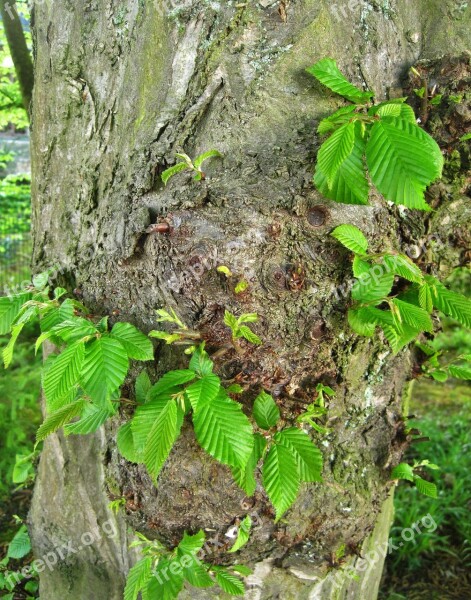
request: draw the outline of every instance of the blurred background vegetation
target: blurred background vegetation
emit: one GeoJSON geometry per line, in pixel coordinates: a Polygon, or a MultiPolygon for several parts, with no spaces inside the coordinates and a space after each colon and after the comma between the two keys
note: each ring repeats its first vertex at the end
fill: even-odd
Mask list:
{"type": "MultiPolygon", "coordinates": [[[[408,462],[425,459],[440,465],[440,470],[422,474],[437,484],[439,491],[438,500],[420,495],[415,487],[403,481],[395,490],[395,521],[391,534],[394,544],[399,546],[402,540],[400,532],[430,514],[437,525],[436,530],[426,529],[388,556],[380,596],[381,600],[448,599],[464,600],[471,597],[471,460],[471,390],[469,385],[453,380],[441,382],[419,375],[412,383],[408,391],[409,401],[405,416],[415,415],[408,423],[409,428],[419,431],[419,443],[412,443],[404,459],[408,462]]],[[[41,419],[39,406],[40,364],[41,357],[35,355],[33,341],[37,333],[30,327],[18,342],[13,365],[0,376],[0,597],[9,600],[37,598],[37,578],[25,580],[15,587],[8,583],[8,575],[33,561],[25,522],[30,501],[38,453],[34,451],[34,434],[41,419]]],[[[24,150],[28,148],[28,119],[5,34],[3,21],[0,21],[0,294],[30,278],[30,178],[28,160],[24,150]]],[[[432,343],[435,350],[441,354],[437,359],[442,365],[461,354],[471,354],[471,333],[444,319],[444,329],[432,343]]],[[[455,272],[448,282],[451,287],[467,295],[471,294],[470,270],[460,269],[455,272]]],[[[30,47],[26,3],[19,3],[27,42],[30,47]]],[[[6,344],[6,338],[0,337],[0,348],[6,344]]]]}

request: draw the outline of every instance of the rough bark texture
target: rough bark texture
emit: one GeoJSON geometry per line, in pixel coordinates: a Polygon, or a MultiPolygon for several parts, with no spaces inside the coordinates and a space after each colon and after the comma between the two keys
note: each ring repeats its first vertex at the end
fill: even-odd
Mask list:
{"type": "MultiPolygon", "coordinates": [[[[46,0],[34,8],[36,78],[32,131],[35,270],[59,263],[63,267],[62,284],[79,291],[81,299],[98,314],[117,314],[147,330],[155,326],[154,309],[172,306],[189,325],[201,331],[211,351],[226,343],[229,333],[221,324],[224,307],[236,312],[256,312],[263,317],[255,329],[265,342],[261,348],[244,347],[242,355],[226,354],[216,363],[220,375],[251,386],[241,400],[248,409],[261,385],[273,392],[288,423],[311,401],[315,384],[321,381],[337,389],[328,411],[333,434],[324,445],[325,483],[305,485],[286,522],[275,527],[271,507],[261,490],[248,502],[227,471],[198,450],[191,427],[186,427],[155,488],[144,469],[122,460],[113,441],[118,422],[95,436],[65,441],[55,436],[45,443],[31,516],[34,545],[39,556],[61,541],[75,539],[107,517],[107,496],[127,497],[126,523],[171,545],[179,540],[184,530],[206,529],[221,540],[235,518],[256,511],[260,522],[239,560],[255,566],[258,579],[247,598],[376,598],[380,567],[339,589],[328,583],[326,558],[341,546],[361,545],[378,520],[376,532],[366,543],[387,538],[388,503],[379,521],[378,514],[388,492],[388,473],[401,454],[401,393],[412,364],[407,350],[394,357],[382,339],[360,340],[345,326],[345,300],[332,292],[350,276],[349,256],[327,235],[337,224],[354,223],[369,236],[373,250],[398,248],[436,230],[424,216],[392,208],[375,196],[370,207],[348,207],[324,200],[310,184],[318,144],[315,124],[339,105],[339,100],[317,85],[304,69],[326,55],[335,58],[353,81],[375,90],[379,98],[402,95],[401,80],[411,64],[450,52],[459,55],[469,42],[470,9],[458,1],[358,1],[353,9],[312,0],[286,2],[286,21],[278,3],[183,0],[170,6],[150,1],[46,0]],[[190,156],[215,147],[225,156],[208,164],[206,181],[198,183],[181,173],[164,189],[158,176],[182,147],[190,156]],[[250,284],[248,291],[238,296],[214,267],[224,264],[250,284]],[[146,234],[149,224],[167,220],[170,234],[146,234]]],[[[122,516],[120,539],[70,556],[57,571],[42,574],[40,594],[46,598],[119,598],[128,561],[122,516]]],[[[185,356],[157,348],[155,374],[185,364],[185,356]]],[[[462,186],[455,186],[445,212],[466,223],[462,186]]],[[[452,239],[445,262],[457,264],[463,249],[452,239]]],[[[215,544],[210,559],[224,562],[228,557],[215,544]]],[[[218,593],[205,591],[191,597],[209,598],[218,593]]]]}

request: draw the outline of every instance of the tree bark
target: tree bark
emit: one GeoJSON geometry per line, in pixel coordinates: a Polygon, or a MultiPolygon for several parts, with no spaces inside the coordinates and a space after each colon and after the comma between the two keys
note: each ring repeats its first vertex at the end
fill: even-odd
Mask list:
{"type": "MultiPolygon", "coordinates": [[[[255,512],[259,523],[239,560],[256,568],[246,598],[376,598],[382,563],[336,586],[326,558],[346,544],[348,563],[355,563],[354,546],[372,547],[386,539],[391,515],[390,467],[402,456],[401,396],[412,365],[408,350],[393,357],[383,338],[360,339],[345,325],[346,299],[334,293],[350,276],[350,260],[328,233],[342,223],[354,223],[368,235],[373,249],[400,248],[427,234],[428,216],[390,207],[375,195],[369,207],[344,206],[323,199],[310,182],[318,143],[316,123],[340,104],[304,71],[322,57],[332,56],[355,83],[375,89],[378,99],[401,95],[401,79],[418,59],[434,59],[446,52],[461,53],[469,40],[470,12],[454,1],[396,0],[334,4],[308,0],[245,3],[192,0],[174,2],[47,0],[33,8],[36,79],[34,94],[32,137],[34,241],[34,269],[61,265],[60,283],[77,294],[95,313],[133,322],[146,331],[155,327],[154,310],[160,307],[173,307],[189,326],[200,331],[213,352],[229,339],[221,320],[225,308],[235,312],[257,312],[262,318],[255,331],[265,340],[261,348],[244,348],[242,355],[226,354],[215,363],[224,379],[237,377],[250,388],[240,401],[249,408],[261,385],[274,394],[288,423],[311,401],[317,381],[334,386],[337,394],[328,407],[332,437],[320,443],[325,459],[324,484],[305,484],[285,523],[274,526],[272,510],[260,487],[253,499],[245,499],[227,469],[213,462],[197,447],[191,427],[186,426],[155,487],[142,466],[130,465],[118,454],[114,439],[119,420],[95,435],[71,439],[53,435],[44,445],[30,519],[35,552],[38,556],[71,539],[78,546],[81,534],[111,518],[107,505],[110,497],[127,497],[127,511],[117,518],[117,537],[93,545],[62,560],[59,568],[41,573],[41,595],[48,599],[120,598],[129,561],[125,524],[172,545],[178,542],[184,530],[204,529],[220,542],[236,517],[255,512]],[[225,158],[208,162],[206,181],[198,182],[181,173],[164,188],[158,176],[182,148],[191,156],[215,147],[225,158]],[[250,287],[239,296],[215,268],[225,264],[250,287]],[[171,226],[168,234],[145,232],[149,225],[164,220],[171,226]]],[[[184,355],[159,346],[153,375],[187,365],[184,355]]],[[[214,543],[209,559],[225,563],[225,550],[214,543]]],[[[447,264],[460,260],[459,243],[448,247],[447,264]]],[[[192,598],[218,597],[218,592],[191,591],[192,598]]]]}

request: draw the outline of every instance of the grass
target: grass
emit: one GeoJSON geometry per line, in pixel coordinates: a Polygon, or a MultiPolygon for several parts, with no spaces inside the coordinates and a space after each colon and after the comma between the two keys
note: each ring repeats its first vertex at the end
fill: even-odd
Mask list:
{"type": "Polygon", "coordinates": [[[394,545],[399,546],[402,541],[401,532],[427,515],[431,516],[437,527],[424,529],[413,540],[402,545],[388,557],[386,565],[387,577],[380,598],[390,600],[398,600],[402,598],[455,599],[471,598],[471,521],[470,517],[471,501],[471,472],[469,461],[471,446],[471,386],[451,381],[446,385],[428,380],[422,380],[414,384],[410,410],[417,418],[411,421],[411,426],[418,428],[430,441],[413,445],[406,456],[407,463],[417,459],[427,459],[440,466],[440,471],[427,472],[439,488],[439,498],[435,500],[421,495],[414,487],[401,483],[395,493],[395,521],[391,533],[394,545]]]}

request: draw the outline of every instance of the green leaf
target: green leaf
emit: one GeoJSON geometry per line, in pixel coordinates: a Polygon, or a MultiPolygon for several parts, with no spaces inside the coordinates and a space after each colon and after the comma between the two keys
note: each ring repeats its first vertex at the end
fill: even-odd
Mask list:
{"type": "Polygon", "coordinates": [[[8,546],[7,557],[13,559],[19,560],[19,559],[23,558],[31,552],[31,544],[29,535],[26,526],[22,525],[8,546]]]}
{"type": "Polygon", "coordinates": [[[461,366],[451,365],[449,368],[450,375],[455,378],[468,381],[471,381],[471,366],[461,366]]]}
{"type": "Polygon", "coordinates": [[[187,534],[187,532],[184,532],[184,536],[178,545],[178,550],[179,554],[189,554],[196,555],[203,547],[205,540],[205,534],[203,530],[199,530],[196,534],[192,535],[187,534]]]}
{"type": "Polygon", "coordinates": [[[315,77],[324,85],[336,93],[358,104],[364,103],[373,97],[373,93],[360,90],[350,83],[341,72],[338,68],[335,59],[326,58],[316,63],[313,67],[306,70],[315,77]]]}
{"type": "Polygon", "coordinates": [[[129,365],[126,351],[119,341],[104,334],[102,337],[94,340],[86,346],[85,356],[80,378],[82,387],[89,396],[98,404],[102,404],[106,402],[110,395],[121,387],[128,371],[129,365]]]}
{"type": "Polygon", "coordinates": [[[66,299],[60,306],[45,313],[40,321],[41,332],[52,330],[50,329],[66,321],[73,321],[75,313],[74,304],[71,299],[66,299]]]}
{"type": "Polygon", "coordinates": [[[165,408],[168,402],[173,401],[172,396],[169,393],[158,396],[151,397],[147,403],[137,408],[131,423],[131,427],[133,435],[135,449],[138,455],[143,452],[146,445],[147,438],[155,422],[161,413],[165,408]]]}
{"type": "Polygon", "coordinates": [[[145,588],[152,576],[151,570],[152,562],[151,557],[145,557],[136,563],[129,571],[124,592],[124,600],[137,600],[139,592],[145,588]]]}
{"type": "Polygon", "coordinates": [[[149,582],[146,600],[175,600],[181,591],[184,583],[183,574],[178,570],[179,565],[178,561],[166,559],[161,559],[155,569],[154,576],[149,582]],[[178,568],[174,568],[175,574],[171,571],[172,562],[178,568]]]}
{"type": "Polygon", "coordinates": [[[276,516],[275,523],[279,521],[284,514],[293,504],[297,496],[300,483],[300,478],[297,466],[296,457],[292,450],[283,445],[274,444],[270,449],[265,459],[262,472],[263,478],[263,484],[268,496],[276,511],[276,516]]]}
{"type": "Polygon", "coordinates": [[[330,235],[339,241],[348,249],[361,256],[365,256],[368,248],[368,241],[362,232],[356,227],[352,225],[339,225],[330,235]]]}
{"type": "Polygon", "coordinates": [[[256,313],[245,313],[241,315],[240,316],[237,320],[238,325],[242,324],[243,323],[250,323],[257,322],[258,320],[258,314],[256,313]]]}
{"type": "Polygon", "coordinates": [[[245,585],[240,579],[235,576],[230,574],[226,569],[219,568],[216,572],[216,580],[222,590],[231,595],[236,596],[243,596],[245,593],[245,585]]]}
{"type": "Polygon", "coordinates": [[[208,566],[202,563],[195,557],[193,557],[192,564],[183,568],[183,576],[186,581],[191,585],[198,588],[206,588],[214,586],[214,582],[212,578],[208,575],[208,566]]]}
{"type": "Polygon", "coordinates": [[[165,186],[170,178],[178,173],[183,171],[190,167],[184,162],[180,162],[162,172],[161,178],[164,184],[165,186]]]}
{"type": "Polygon", "coordinates": [[[130,323],[117,322],[113,327],[111,333],[111,337],[117,339],[124,347],[129,358],[141,361],[149,361],[154,359],[152,342],[140,331],[130,323]]]}
{"type": "Polygon", "coordinates": [[[43,381],[43,386],[46,399],[50,409],[54,409],[61,405],[61,400],[67,396],[75,387],[78,383],[84,362],[85,354],[85,347],[83,343],[75,343],[68,347],[54,359],[52,363],[45,371],[43,381]]]}
{"type": "Polygon", "coordinates": [[[432,294],[430,288],[427,284],[420,285],[419,294],[419,300],[420,306],[430,314],[433,312],[433,303],[432,294]]]}
{"type": "Polygon", "coordinates": [[[404,479],[413,482],[414,478],[413,467],[405,463],[401,463],[392,470],[391,475],[391,479],[404,479]]]}
{"type": "Polygon", "coordinates": [[[295,457],[299,474],[301,481],[308,482],[317,482],[322,481],[322,471],[323,459],[322,454],[318,448],[313,443],[307,433],[295,427],[282,430],[275,435],[275,441],[291,450],[295,457]]]}
{"type": "Polygon", "coordinates": [[[22,323],[17,325],[13,325],[11,331],[11,336],[7,345],[2,352],[4,364],[4,368],[6,369],[10,366],[13,356],[14,347],[18,337],[24,327],[24,323],[22,323]]]}
{"type": "Polygon", "coordinates": [[[194,161],[193,162],[195,168],[198,169],[200,168],[203,162],[210,158],[214,157],[218,157],[222,158],[223,155],[218,151],[213,149],[203,153],[196,157],[194,161]]]}
{"type": "Polygon", "coordinates": [[[128,462],[137,463],[142,462],[142,453],[138,453],[135,447],[132,429],[132,422],[127,422],[120,427],[117,434],[117,445],[120,453],[128,462]]]}
{"type": "Polygon", "coordinates": [[[151,382],[148,374],[145,368],[139,375],[136,380],[135,385],[135,392],[136,400],[138,404],[144,404],[146,401],[148,393],[151,387],[151,382]]]}
{"type": "Polygon", "coordinates": [[[355,284],[352,289],[352,298],[361,303],[368,303],[380,301],[388,296],[394,283],[394,273],[386,271],[385,268],[381,268],[379,273],[377,275],[373,267],[371,270],[371,276],[361,277],[355,284]]]}
{"type": "Polygon", "coordinates": [[[426,276],[426,280],[430,287],[433,303],[436,308],[446,315],[453,318],[466,327],[471,328],[471,301],[463,295],[449,290],[437,280],[430,276],[426,276]]]}
{"type": "Polygon", "coordinates": [[[252,524],[252,519],[248,514],[241,522],[238,528],[237,538],[234,544],[228,552],[233,553],[237,551],[245,545],[249,540],[250,536],[250,532],[252,524]]]}
{"type": "Polygon", "coordinates": [[[358,278],[369,273],[371,268],[371,264],[356,254],[353,259],[352,268],[354,277],[358,278]]]}
{"type": "Polygon", "coordinates": [[[424,495],[433,498],[438,498],[437,488],[435,484],[427,481],[420,477],[416,475],[414,477],[414,482],[419,492],[424,495]]]}
{"type": "Polygon", "coordinates": [[[81,414],[87,403],[85,400],[81,399],[66,405],[51,414],[47,417],[39,428],[36,435],[36,441],[38,442],[44,440],[49,435],[56,431],[75,417],[81,414]]]}
{"type": "Polygon", "coordinates": [[[230,328],[233,332],[234,333],[236,332],[239,326],[239,324],[236,318],[233,314],[226,310],[225,309],[224,320],[224,324],[230,328]]]}
{"type": "Polygon", "coordinates": [[[210,373],[188,386],[185,391],[188,398],[194,411],[197,411],[202,405],[213,401],[218,394],[220,389],[220,379],[215,374],[210,373]]]}
{"type": "Polygon", "coordinates": [[[427,311],[421,308],[403,301],[397,298],[392,300],[392,304],[397,308],[399,314],[401,326],[405,323],[419,332],[433,332],[433,323],[427,311]]]}
{"type": "Polygon", "coordinates": [[[334,132],[330,137],[321,147],[318,154],[318,166],[327,179],[327,183],[330,188],[333,184],[336,176],[342,164],[351,154],[354,148],[355,128],[355,123],[351,122],[344,125],[334,132]]]}
{"type": "Polygon", "coordinates": [[[350,309],[348,312],[348,322],[351,328],[359,335],[366,337],[371,337],[374,335],[376,328],[376,323],[372,320],[368,310],[368,308],[361,308],[357,309],[350,309]]]}
{"type": "Polygon", "coordinates": [[[144,462],[149,473],[152,477],[155,482],[164,464],[167,459],[179,433],[177,425],[177,415],[178,409],[175,401],[169,401],[166,405],[157,418],[147,438],[144,454],[144,462]]]}
{"type": "Polygon", "coordinates": [[[231,466],[244,468],[247,463],[252,452],[254,440],[252,427],[249,421],[242,411],[241,405],[227,397],[224,393],[220,393],[212,402],[203,404],[193,416],[193,420],[196,437],[201,447],[217,460],[222,463],[231,466]]]}
{"type": "Polygon", "coordinates": [[[402,324],[401,330],[397,330],[394,326],[383,325],[383,331],[385,336],[392,348],[395,355],[403,348],[416,339],[418,334],[416,329],[412,328],[406,324],[402,324]]]}
{"type": "Polygon", "coordinates": [[[12,324],[24,303],[30,300],[32,296],[31,294],[24,294],[17,296],[10,296],[0,297],[0,336],[9,333],[12,324]]]}
{"type": "Polygon", "coordinates": [[[425,210],[431,210],[424,200],[424,193],[427,186],[441,176],[443,165],[443,157],[437,143],[420,128],[407,121],[396,119],[392,123],[386,119],[378,122],[373,126],[366,148],[367,163],[372,181],[386,199],[410,208],[425,210]]]}
{"type": "Polygon", "coordinates": [[[368,115],[372,116],[377,115],[381,117],[388,117],[399,118],[417,126],[417,122],[415,114],[411,106],[404,103],[407,98],[400,98],[398,99],[390,100],[379,104],[368,110],[368,115]]]}
{"type": "Polygon", "coordinates": [[[430,373],[431,377],[436,381],[443,383],[447,381],[448,379],[448,374],[446,371],[442,370],[435,370],[430,373]]]}
{"type": "Polygon", "coordinates": [[[258,433],[254,433],[254,446],[251,454],[246,466],[244,468],[236,467],[231,467],[232,474],[238,486],[250,497],[255,493],[256,487],[256,481],[254,475],[254,471],[265,450],[267,443],[264,437],[258,433]]]}
{"type": "Polygon", "coordinates": [[[263,429],[268,430],[276,425],[280,418],[280,412],[278,407],[272,397],[264,391],[262,391],[255,400],[253,408],[253,416],[258,426],[263,429]]]}
{"type": "Polygon", "coordinates": [[[76,434],[85,435],[94,432],[106,422],[114,413],[108,408],[101,408],[89,403],[85,405],[79,421],[69,424],[64,426],[64,435],[76,434]]]}
{"type": "Polygon", "coordinates": [[[413,283],[423,283],[424,279],[424,276],[421,270],[405,255],[401,254],[395,255],[385,255],[384,260],[385,264],[397,275],[413,283]]]}
{"type": "Polygon", "coordinates": [[[349,106],[343,107],[338,110],[334,113],[328,117],[320,121],[317,131],[319,135],[324,135],[333,131],[339,127],[350,121],[355,115],[356,105],[351,105],[349,106]]]}
{"type": "Polygon", "coordinates": [[[193,354],[190,361],[189,365],[189,369],[201,376],[204,376],[212,373],[213,367],[213,363],[204,349],[201,344],[193,354]]]}
{"type": "MultiPolygon", "coordinates": [[[[97,328],[87,320],[79,317],[75,317],[72,319],[65,320],[54,326],[51,330],[47,331],[41,337],[51,334],[56,336],[68,344],[76,342],[92,336],[96,336],[97,328]]],[[[46,336],[45,339],[49,339],[46,336]]]]}
{"type": "Polygon", "coordinates": [[[340,166],[330,186],[327,177],[317,163],[314,179],[314,183],[321,194],[328,198],[340,203],[357,205],[368,205],[369,183],[367,179],[363,159],[366,145],[361,132],[361,127],[359,123],[356,123],[354,145],[352,151],[340,166]]]}
{"type": "Polygon", "coordinates": [[[195,379],[195,372],[192,370],[187,369],[183,370],[172,370],[163,375],[151,389],[151,396],[156,396],[168,391],[170,389],[184,384],[195,379]]]}
{"type": "Polygon", "coordinates": [[[237,338],[243,337],[244,338],[251,343],[255,345],[261,345],[262,341],[248,326],[242,325],[237,329],[237,338]]]}

